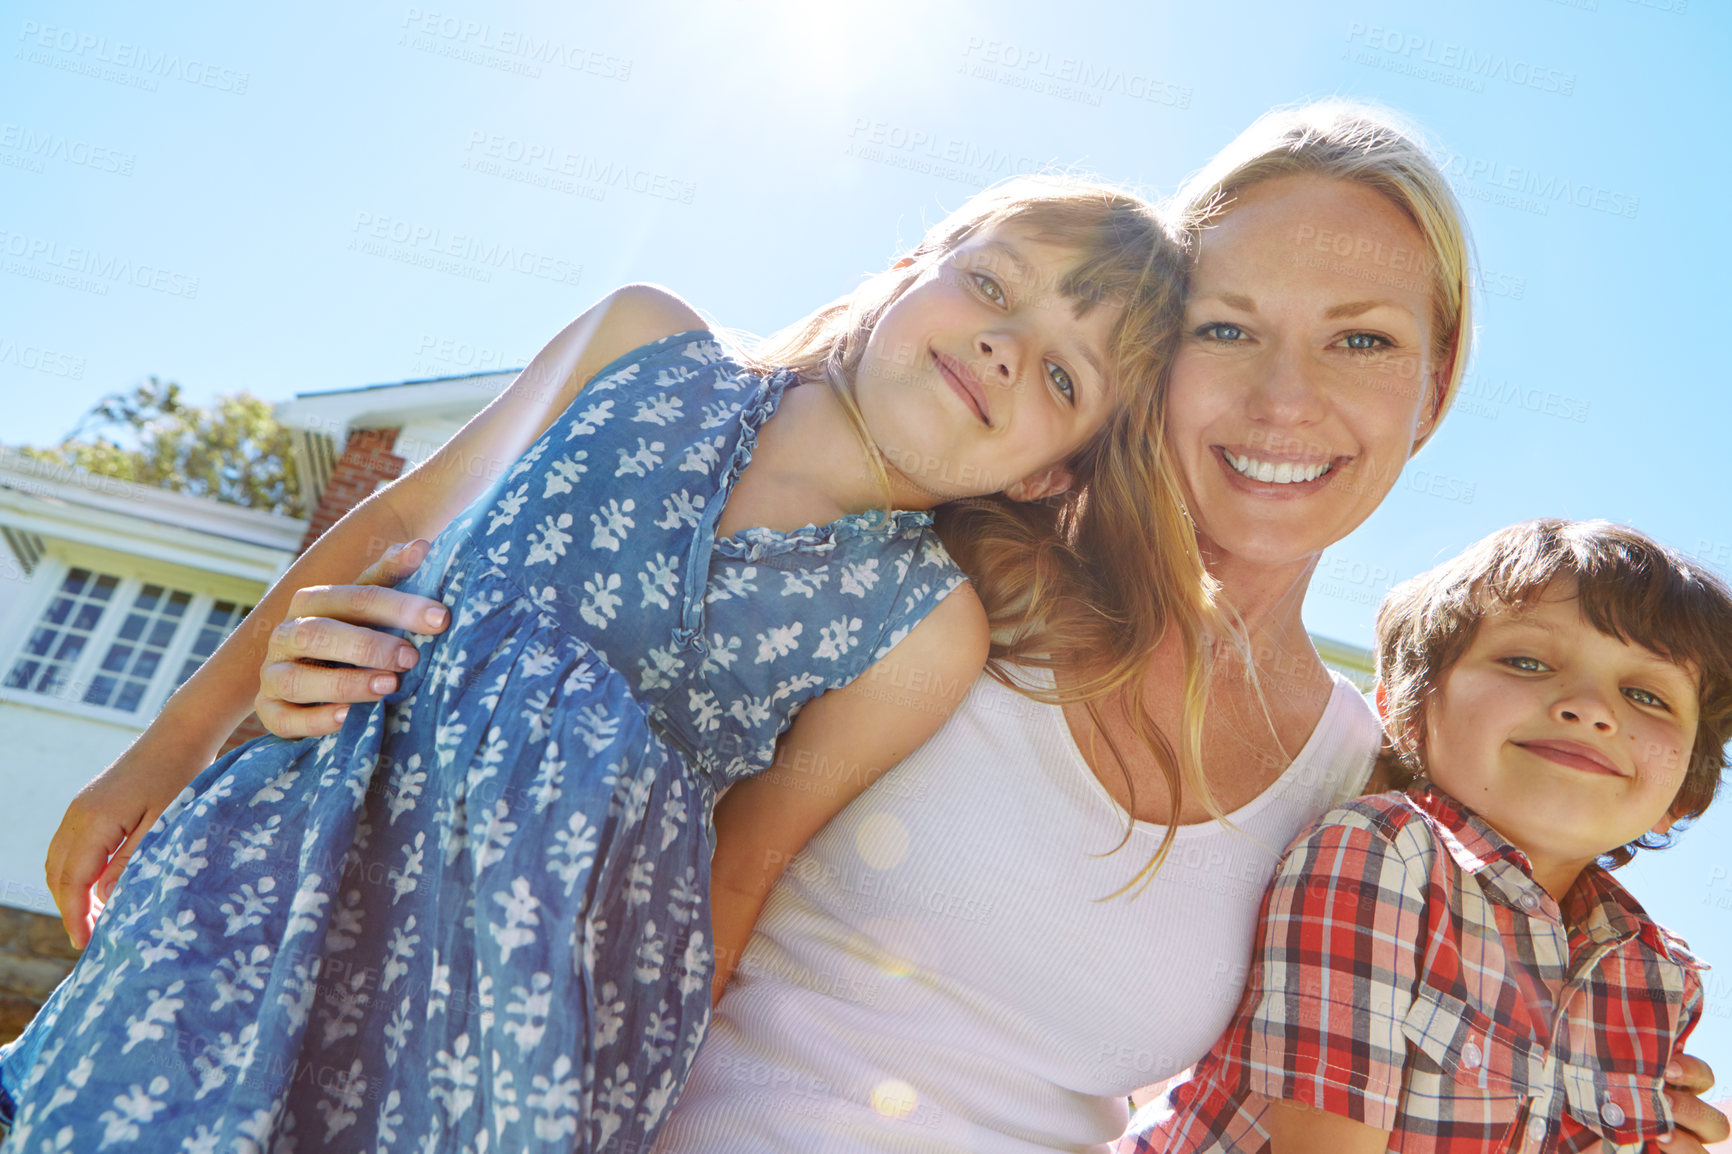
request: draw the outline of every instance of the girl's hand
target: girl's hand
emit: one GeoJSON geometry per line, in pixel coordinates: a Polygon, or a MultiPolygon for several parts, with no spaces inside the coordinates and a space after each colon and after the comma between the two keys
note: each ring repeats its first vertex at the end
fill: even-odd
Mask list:
{"type": "Polygon", "coordinates": [[[45,876],[71,943],[80,950],[89,942],[94,924],[138,842],[178,793],[211,758],[202,751],[184,751],[174,746],[172,735],[165,739],[149,730],[74,797],[51,840],[45,861],[45,876]]]}
{"type": "Polygon", "coordinates": [[[1666,1093],[1673,1111],[1676,1127],[1671,1137],[1664,1140],[1661,1148],[1671,1154],[1703,1154],[1705,1146],[1725,1141],[1732,1132],[1725,1114],[1703,1101],[1702,1097],[1714,1084],[1713,1071],[1703,1061],[1688,1055],[1678,1055],[1668,1068],[1666,1093]]]}
{"type": "Polygon", "coordinates": [[[272,733],[289,739],[327,734],[339,729],[350,703],[376,701],[397,689],[397,674],[413,667],[419,657],[415,648],[399,638],[378,630],[387,627],[425,634],[442,633],[450,619],[443,603],[388,588],[413,572],[425,558],[430,542],[418,540],[393,547],[349,585],[311,586],[297,590],[291,598],[287,619],[273,631],[260,672],[255,708],[262,725],[272,733]]]}

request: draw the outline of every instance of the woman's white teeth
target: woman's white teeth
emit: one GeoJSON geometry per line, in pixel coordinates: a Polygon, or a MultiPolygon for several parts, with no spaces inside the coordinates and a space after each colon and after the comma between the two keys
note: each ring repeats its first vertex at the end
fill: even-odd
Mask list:
{"type": "Polygon", "coordinates": [[[1236,471],[1249,478],[1264,482],[1281,484],[1313,481],[1331,469],[1332,463],[1300,464],[1289,461],[1275,462],[1263,461],[1247,456],[1239,456],[1224,450],[1225,458],[1236,471]]]}

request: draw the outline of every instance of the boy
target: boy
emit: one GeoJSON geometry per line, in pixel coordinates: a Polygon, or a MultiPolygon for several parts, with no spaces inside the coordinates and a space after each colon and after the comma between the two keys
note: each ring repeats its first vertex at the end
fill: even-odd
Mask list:
{"type": "Polygon", "coordinates": [[[1606,871],[1661,843],[1673,821],[1702,814],[1714,795],[1732,726],[1732,593],[1718,580],[1636,531],[1604,522],[1539,520],[1499,531],[1439,568],[1397,587],[1378,614],[1379,701],[1400,763],[1391,776],[1408,791],[1361,798],[1332,812],[1290,848],[1269,889],[1246,993],[1231,1027],[1186,1082],[1136,1118],[1121,1154],[1224,1150],[1356,1154],[1390,1150],[1635,1150],[1672,1130],[1662,1071],[1701,1013],[1700,965],[1606,871]]]}

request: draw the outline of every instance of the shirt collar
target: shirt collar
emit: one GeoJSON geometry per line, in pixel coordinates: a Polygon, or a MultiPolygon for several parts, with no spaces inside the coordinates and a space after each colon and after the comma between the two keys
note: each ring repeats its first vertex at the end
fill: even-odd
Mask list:
{"type": "MultiPolygon", "coordinates": [[[[1546,891],[1533,879],[1531,863],[1523,852],[1472,811],[1433,784],[1410,788],[1406,798],[1428,823],[1459,868],[1508,904],[1529,911],[1554,905],[1546,891]]],[[[1697,969],[1709,968],[1679,938],[1651,919],[1637,900],[1599,864],[1585,867],[1558,910],[1562,920],[1597,943],[1638,936],[1652,949],[1679,964],[1697,969]]]]}
{"type": "Polygon", "coordinates": [[[1532,865],[1524,854],[1476,814],[1434,784],[1427,784],[1411,788],[1407,794],[1408,799],[1434,829],[1441,843],[1464,872],[1475,875],[1500,862],[1511,862],[1531,880],[1532,865]]]}
{"type": "Polygon", "coordinates": [[[1636,899],[1609,872],[1596,864],[1584,870],[1566,897],[1564,907],[1567,922],[1596,943],[1638,937],[1651,949],[1680,965],[1699,970],[1708,969],[1707,964],[1693,954],[1681,939],[1652,919],[1636,899]]]}

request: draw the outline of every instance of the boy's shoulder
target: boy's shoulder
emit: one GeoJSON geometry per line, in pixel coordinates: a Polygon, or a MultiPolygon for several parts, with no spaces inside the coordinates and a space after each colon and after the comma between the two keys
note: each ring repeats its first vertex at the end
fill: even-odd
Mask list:
{"type": "Polygon", "coordinates": [[[1282,855],[1288,869],[1314,870],[1322,868],[1333,855],[1344,852],[1402,863],[1416,884],[1433,869],[1436,858],[1449,833],[1408,793],[1392,791],[1356,797],[1327,811],[1294,838],[1282,855]]]}
{"type": "Polygon", "coordinates": [[[1325,812],[1308,831],[1300,835],[1299,841],[1328,828],[1358,830],[1392,845],[1410,837],[1415,823],[1422,827],[1427,826],[1427,816],[1406,793],[1398,790],[1356,797],[1325,812]]]}

